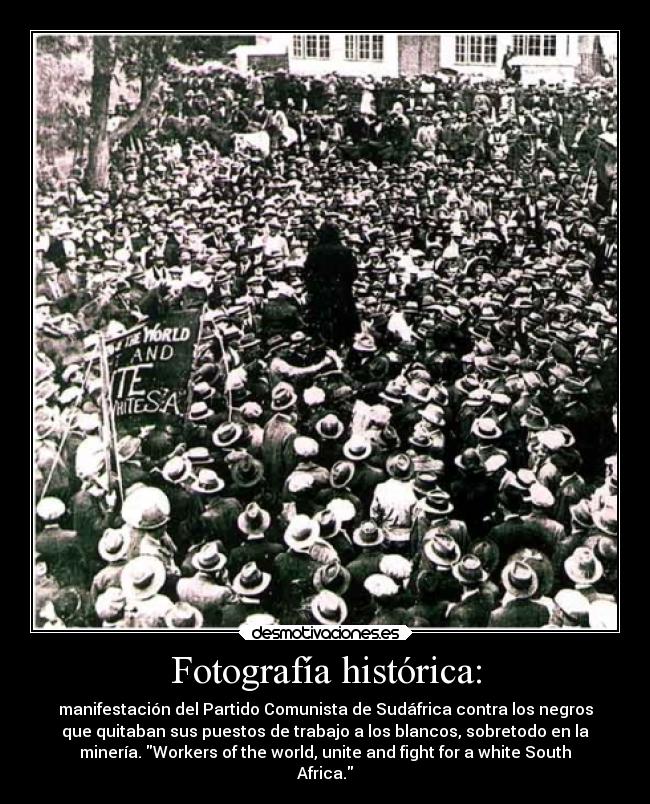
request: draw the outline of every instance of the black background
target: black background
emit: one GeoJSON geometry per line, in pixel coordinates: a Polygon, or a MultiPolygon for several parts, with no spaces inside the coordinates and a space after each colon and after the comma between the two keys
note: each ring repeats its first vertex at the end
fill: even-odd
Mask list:
{"type": "MultiPolygon", "coordinates": [[[[513,801],[597,794],[600,801],[611,785],[623,791],[629,779],[625,765],[644,723],[641,706],[645,672],[641,639],[639,652],[632,653],[632,635],[646,636],[642,621],[637,631],[632,621],[643,612],[647,554],[646,498],[647,456],[640,440],[647,432],[647,408],[641,387],[647,374],[645,321],[648,295],[640,289],[647,272],[647,189],[640,184],[647,173],[647,126],[635,112],[645,111],[646,43],[628,28],[621,36],[619,96],[626,126],[621,151],[621,232],[624,237],[620,315],[626,380],[636,372],[636,387],[619,407],[621,441],[633,436],[637,443],[625,452],[621,487],[625,500],[624,548],[621,552],[621,633],[460,633],[414,634],[408,641],[390,643],[246,642],[235,634],[136,634],[30,633],[28,605],[17,625],[17,647],[4,643],[4,661],[12,680],[4,689],[4,705],[16,711],[15,729],[5,722],[11,753],[24,768],[21,779],[23,793],[90,800],[107,796],[131,799],[138,795],[169,799],[180,786],[184,798],[205,795],[234,801],[301,795],[363,796],[370,792],[401,799],[466,798],[467,793],[513,801]],[[578,719],[591,730],[589,741],[569,743],[575,754],[571,761],[335,761],[331,767],[355,765],[348,780],[340,782],[295,781],[300,762],[192,760],[78,760],[79,744],[64,741],[58,708],[62,704],[155,702],[174,705],[182,700],[221,703],[249,700],[261,706],[268,700],[285,703],[406,701],[591,705],[597,708],[594,717],[578,719]],[[172,685],[174,656],[192,656],[195,663],[290,664],[297,655],[313,655],[313,663],[330,665],[332,682],[329,686],[268,686],[248,694],[235,687],[192,684],[172,685]],[[410,655],[412,664],[424,663],[481,665],[482,685],[340,686],[341,655],[361,664],[364,655],[378,665],[410,655]]],[[[5,577],[18,577],[14,600],[28,602],[31,577],[27,516],[19,513],[32,510],[31,455],[24,442],[11,455],[24,456],[24,495],[14,496],[17,474],[5,488],[15,503],[7,509],[19,518],[16,526],[5,525],[5,577]]],[[[16,247],[19,257],[5,266],[24,266],[33,239],[29,219],[31,179],[24,174],[32,146],[30,87],[26,78],[6,81],[6,109],[23,111],[25,126],[21,139],[12,128],[8,154],[18,151],[25,158],[11,163],[20,174],[10,187],[25,203],[25,239],[5,237],[6,251],[16,247]]],[[[5,376],[23,377],[24,405],[12,403],[4,421],[14,422],[22,411],[29,432],[31,324],[24,315],[18,327],[24,345],[8,354],[19,364],[5,376]]],[[[14,36],[15,63],[26,67],[25,38],[14,36]]],[[[30,310],[31,278],[25,271],[24,281],[12,286],[24,291],[26,309],[30,310]]],[[[319,718],[324,725],[345,724],[341,718],[319,718]]],[[[127,726],[145,718],[115,718],[127,726]]],[[[510,25],[527,28],[520,13],[510,25]]],[[[426,725],[426,719],[408,718],[412,724],[426,725]]],[[[6,625],[15,618],[5,609],[6,625]]],[[[494,26],[484,18],[473,24],[494,26]]],[[[135,745],[133,739],[114,742],[135,745]]],[[[437,725],[454,725],[449,718],[437,725]]],[[[388,726],[388,717],[376,721],[388,726]]]]}
{"type": "MultiPolygon", "coordinates": [[[[482,783],[490,776],[531,778],[570,773],[591,781],[593,770],[615,767],[626,749],[625,712],[620,701],[621,667],[621,637],[615,634],[571,633],[502,634],[496,633],[413,634],[408,641],[387,643],[246,642],[237,634],[135,634],[89,634],[52,632],[31,635],[28,687],[42,694],[33,696],[27,716],[38,732],[38,744],[47,747],[38,758],[42,771],[65,769],[89,777],[131,772],[163,780],[170,774],[203,778],[218,777],[220,784],[245,785],[246,789],[278,784],[284,789],[326,784],[333,792],[359,785],[380,789],[385,785],[438,783],[462,778],[464,787],[482,783]],[[416,726],[511,725],[571,725],[577,721],[591,730],[589,739],[565,741],[573,752],[572,760],[429,760],[411,761],[339,760],[317,762],[263,759],[245,761],[212,759],[154,760],[150,752],[138,760],[79,760],[80,741],[67,742],[60,734],[64,726],[124,724],[160,725],[267,726],[279,719],[225,718],[166,720],[138,717],[59,719],[58,705],[161,702],[172,705],[205,701],[217,704],[249,701],[262,707],[268,700],[283,704],[322,703],[389,702],[473,703],[595,706],[595,716],[546,721],[539,717],[511,719],[481,718],[473,720],[361,717],[354,726],[370,721],[379,727],[407,721],[416,726]],[[330,685],[269,685],[244,693],[239,686],[186,683],[174,686],[174,656],[192,656],[195,664],[287,664],[299,655],[313,656],[312,664],[327,664],[330,669],[330,685]],[[342,655],[350,656],[350,662],[384,664],[410,655],[412,664],[451,664],[480,665],[481,685],[342,685],[342,655]],[[342,768],[348,780],[313,782],[295,779],[301,764],[342,768]]],[[[455,745],[453,740],[389,739],[384,742],[348,739],[340,741],[355,748],[398,743],[455,745]]],[[[353,726],[346,718],[321,717],[298,721],[282,720],[282,724],[353,726]]],[[[119,739],[103,743],[91,739],[86,745],[141,747],[135,739],[119,739]]],[[[542,740],[485,740],[522,748],[527,744],[546,745],[542,740]]],[[[197,740],[144,740],[142,744],[154,742],[209,747],[197,740]]],[[[267,748],[276,741],[230,740],[267,748]]],[[[460,742],[476,748],[480,741],[460,742]]],[[[563,742],[549,738],[548,745],[563,742]]]]}

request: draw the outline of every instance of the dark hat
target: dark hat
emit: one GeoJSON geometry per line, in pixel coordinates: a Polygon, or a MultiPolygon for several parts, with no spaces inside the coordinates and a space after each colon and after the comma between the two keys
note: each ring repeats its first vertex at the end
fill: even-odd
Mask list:
{"type": "Polygon", "coordinates": [[[231,475],[234,483],[241,488],[251,488],[259,483],[264,476],[263,464],[246,453],[231,466],[231,475]]]}
{"type": "Polygon", "coordinates": [[[427,493],[423,508],[426,512],[435,516],[444,516],[452,512],[455,509],[449,495],[445,492],[440,490],[435,490],[427,493]]]}
{"type": "Polygon", "coordinates": [[[424,497],[433,492],[440,491],[437,475],[430,472],[422,472],[416,476],[413,486],[413,489],[417,496],[424,497]]]}

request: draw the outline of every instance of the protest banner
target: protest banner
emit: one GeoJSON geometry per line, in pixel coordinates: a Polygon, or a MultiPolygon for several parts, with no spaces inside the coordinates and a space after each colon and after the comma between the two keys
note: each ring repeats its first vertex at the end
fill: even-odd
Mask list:
{"type": "Polygon", "coordinates": [[[200,310],[168,313],[162,320],[143,322],[127,332],[106,342],[109,363],[111,396],[115,425],[120,433],[140,426],[155,425],[162,417],[175,416],[180,418],[185,415],[188,402],[187,390],[193,361],[194,348],[200,330],[200,310]]]}

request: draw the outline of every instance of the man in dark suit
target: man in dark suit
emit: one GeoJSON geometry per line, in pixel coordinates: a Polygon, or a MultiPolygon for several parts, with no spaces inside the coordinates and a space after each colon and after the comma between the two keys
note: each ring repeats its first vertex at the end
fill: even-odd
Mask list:
{"type": "Polygon", "coordinates": [[[465,556],[452,567],[452,573],[462,586],[461,600],[450,608],[447,614],[447,623],[448,627],[473,628],[485,628],[488,624],[493,606],[492,597],[482,588],[488,578],[488,574],[484,569],[478,556],[470,554],[465,556]]]}
{"type": "Polygon", "coordinates": [[[550,616],[547,607],[530,599],[537,590],[539,583],[536,573],[529,564],[519,561],[515,561],[505,566],[502,575],[502,581],[506,589],[514,598],[491,613],[489,620],[488,627],[495,628],[539,628],[547,624],[550,616]]]}

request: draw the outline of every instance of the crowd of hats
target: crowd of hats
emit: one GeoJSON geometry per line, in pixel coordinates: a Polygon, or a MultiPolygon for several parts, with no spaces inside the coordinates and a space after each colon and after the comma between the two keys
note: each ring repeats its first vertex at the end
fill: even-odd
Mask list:
{"type": "Polygon", "coordinates": [[[416,81],[324,79],[322,97],[304,92],[306,79],[290,79],[299,104],[286,89],[287,76],[265,76],[261,91],[227,73],[207,82],[193,73],[168,77],[157,116],[112,151],[109,191],[83,192],[76,167],[68,180],[41,180],[37,201],[37,242],[35,466],[37,500],[36,577],[37,622],[40,627],[193,628],[256,622],[404,622],[413,626],[497,625],[513,606],[541,626],[613,628],[616,621],[618,541],[616,440],[618,251],[615,194],[596,196],[589,170],[597,134],[616,125],[616,95],[610,88],[545,86],[523,89],[499,80],[472,87],[438,83],[425,93],[416,81]],[[205,310],[186,422],[169,419],[123,436],[118,445],[125,499],[105,471],[97,334],[117,335],[144,318],[193,307],[205,310]],[[321,224],[334,223],[356,256],[359,272],[353,289],[362,324],[350,350],[337,355],[303,324],[306,299],[300,268],[321,224]],[[165,125],[162,113],[219,119],[220,131],[261,121],[270,107],[284,109],[299,138],[290,146],[274,140],[270,157],[253,150],[235,151],[191,127],[165,125]],[[349,100],[357,90],[375,93],[375,112],[361,115],[349,100]],[[467,616],[464,603],[479,594],[482,610],[467,616]]]}

